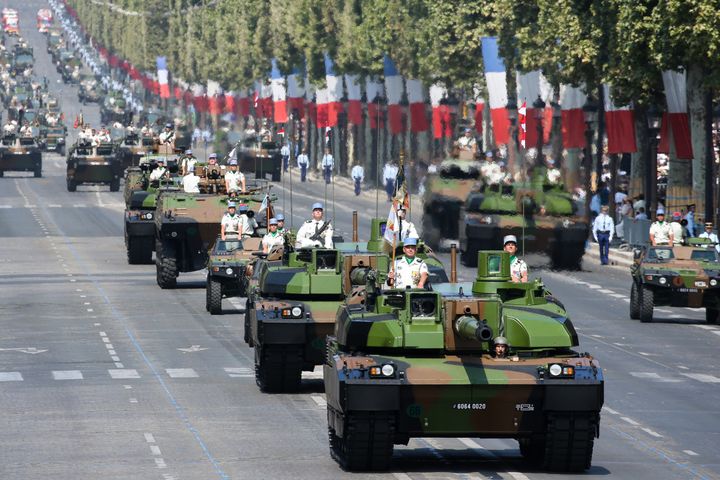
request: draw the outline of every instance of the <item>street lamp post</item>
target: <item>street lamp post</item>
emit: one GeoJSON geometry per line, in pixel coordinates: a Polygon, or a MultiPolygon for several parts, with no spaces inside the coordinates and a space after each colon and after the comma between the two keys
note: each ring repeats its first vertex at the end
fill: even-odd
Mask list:
{"type": "Polygon", "coordinates": [[[592,143],[594,131],[594,126],[597,116],[597,106],[588,98],[583,108],[584,119],[586,127],[585,132],[585,142],[586,140],[584,159],[583,158],[584,172],[585,204],[584,206],[586,215],[589,221],[591,219],[590,208],[591,197],[592,195],[591,188],[592,154],[592,143]]]}
{"type": "Polygon", "coordinates": [[[648,133],[650,142],[649,157],[645,163],[646,168],[645,177],[645,197],[646,213],[650,219],[651,215],[657,204],[657,155],[658,141],[657,137],[660,129],[661,119],[661,114],[655,106],[651,106],[647,111],[648,129],[648,133]]]}

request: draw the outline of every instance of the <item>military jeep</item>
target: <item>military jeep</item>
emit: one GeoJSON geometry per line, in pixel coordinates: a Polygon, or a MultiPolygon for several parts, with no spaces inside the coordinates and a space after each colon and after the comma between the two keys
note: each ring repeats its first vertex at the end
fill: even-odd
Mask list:
{"type": "Polygon", "coordinates": [[[41,177],[42,173],[42,157],[39,145],[34,137],[23,137],[12,134],[3,136],[0,142],[0,177],[3,177],[5,171],[32,171],[35,177],[41,177]]]}
{"type": "Polygon", "coordinates": [[[633,279],[630,298],[630,318],[644,322],[652,322],[654,306],[706,308],[706,323],[716,324],[720,318],[720,264],[717,252],[712,248],[703,248],[701,239],[690,239],[685,246],[652,246],[634,250],[634,262],[630,269],[633,279]]]}
{"type": "Polygon", "coordinates": [[[246,267],[253,260],[257,258],[256,254],[262,252],[262,238],[258,237],[244,238],[227,238],[223,241],[219,235],[209,253],[207,268],[208,272],[206,286],[206,310],[214,315],[222,313],[222,298],[244,297],[247,283],[246,278],[246,267]]]}
{"type": "Polygon", "coordinates": [[[118,191],[122,174],[121,164],[118,158],[115,145],[111,143],[93,146],[88,140],[79,140],[68,153],[66,179],[68,192],[75,192],[79,184],[109,185],[111,191],[118,191]]]}

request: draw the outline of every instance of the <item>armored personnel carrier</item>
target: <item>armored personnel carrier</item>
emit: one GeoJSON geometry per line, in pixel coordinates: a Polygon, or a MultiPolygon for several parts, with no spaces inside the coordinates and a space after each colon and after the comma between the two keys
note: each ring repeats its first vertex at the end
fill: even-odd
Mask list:
{"type": "Polygon", "coordinates": [[[128,260],[128,264],[152,264],[152,253],[155,247],[155,214],[157,197],[165,192],[177,192],[181,190],[180,185],[181,178],[177,174],[177,165],[172,163],[168,167],[170,178],[159,181],[150,182],[149,175],[157,166],[153,157],[145,157],[138,167],[132,167],[125,170],[125,188],[124,192],[125,208],[124,234],[128,260]]]}
{"type": "Polygon", "coordinates": [[[78,99],[84,106],[88,103],[99,103],[103,95],[103,91],[100,83],[92,76],[86,76],[81,79],[78,91],[78,99]]]}
{"type": "Polygon", "coordinates": [[[452,242],[457,242],[459,235],[458,227],[460,218],[461,208],[471,191],[479,187],[480,177],[479,163],[473,159],[458,159],[446,159],[437,168],[436,173],[429,173],[426,182],[423,200],[422,237],[427,244],[434,249],[439,249],[452,242]]]}
{"type": "Polygon", "coordinates": [[[115,122],[119,122],[124,125],[128,124],[132,118],[132,111],[128,106],[125,100],[120,92],[109,92],[100,106],[101,123],[110,124],[115,122]]]}
{"type": "Polygon", "coordinates": [[[272,181],[280,181],[281,177],[282,161],[282,157],[280,154],[280,146],[277,142],[264,140],[259,137],[251,136],[236,145],[236,150],[239,170],[245,173],[254,173],[256,178],[263,179],[269,174],[272,181]]]}
{"type": "Polygon", "coordinates": [[[222,313],[222,299],[225,298],[246,296],[246,268],[250,262],[258,258],[256,254],[262,253],[261,238],[259,237],[229,239],[223,240],[218,236],[209,254],[207,269],[208,273],[206,284],[206,310],[214,315],[222,313]]]}
{"type": "MultiPolygon", "coordinates": [[[[179,273],[201,270],[207,266],[209,252],[220,231],[220,221],[227,209],[227,200],[224,179],[224,166],[216,166],[212,169],[198,164],[195,168],[195,174],[201,177],[199,188],[201,193],[169,192],[165,193],[158,198],[155,216],[156,258],[157,284],[163,289],[175,287],[179,273]]],[[[249,216],[253,216],[259,211],[266,194],[259,188],[249,188],[249,192],[238,196],[235,200],[240,205],[247,205],[249,216]]],[[[264,229],[266,221],[265,215],[258,215],[257,222],[264,229]]],[[[276,194],[268,197],[270,203],[276,200],[276,194]]]]}
{"type": "Polygon", "coordinates": [[[652,322],[654,307],[659,306],[701,308],[705,307],[707,324],[717,324],[720,319],[720,260],[714,246],[709,244],[707,239],[694,239],[690,238],[687,245],[679,246],[652,246],[642,249],[636,249],[634,253],[634,262],[631,268],[632,282],[630,298],[630,318],[644,322],[652,322]]]}
{"type": "Polygon", "coordinates": [[[341,254],[337,249],[301,249],[294,251],[286,240],[283,263],[263,261],[257,263],[254,267],[253,275],[257,280],[248,294],[245,318],[246,340],[255,350],[255,364],[256,382],[263,392],[293,392],[300,388],[302,371],[312,371],[315,365],[322,365],[325,361],[325,337],[333,332],[337,308],[351,292],[354,285],[364,285],[366,273],[372,269],[387,272],[389,267],[389,258],[384,254],[359,253],[341,254]]]}
{"type": "Polygon", "coordinates": [[[330,448],[333,458],[346,470],[386,470],[390,465],[394,444],[406,444],[413,437],[517,438],[522,455],[543,469],[555,471],[581,471],[590,467],[594,441],[599,432],[600,411],[604,400],[604,377],[595,358],[575,350],[579,339],[564,307],[546,291],[540,279],[527,283],[511,283],[509,253],[492,251],[479,253],[477,279],[471,283],[435,284],[432,290],[381,290],[377,287],[385,280],[383,274],[369,274],[363,302],[349,303],[338,309],[334,336],[327,339],[327,361],[324,367],[330,448]],[[494,339],[501,343],[501,335],[509,346],[508,355],[494,355],[494,339]]]}
{"type": "Polygon", "coordinates": [[[499,248],[505,235],[516,235],[520,242],[517,249],[524,254],[531,252],[543,252],[549,255],[553,267],[561,269],[579,269],[590,229],[588,219],[578,214],[582,207],[559,185],[544,185],[541,181],[532,184],[488,185],[470,195],[464,205],[460,220],[460,248],[463,253],[460,260],[466,265],[474,267],[478,251],[499,248]]]}
{"type": "Polygon", "coordinates": [[[119,154],[123,168],[127,168],[140,165],[141,158],[158,153],[158,146],[154,137],[150,136],[141,136],[136,133],[129,133],[123,137],[119,144],[118,148],[119,154]]]}
{"type": "Polygon", "coordinates": [[[17,136],[13,134],[3,136],[0,140],[0,177],[2,177],[6,171],[19,171],[23,172],[28,171],[33,172],[34,177],[38,178],[42,176],[42,155],[38,144],[36,138],[32,137],[17,136]]]}
{"type": "Polygon", "coordinates": [[[66,137],[67,133],[65,125],[57,125],[55,126],[48,126],[41,130],[41,134],[39,144],[42,149],[46,151],[53,151],[63,156],[65,155],[66,143],[66,137]]]}
{"type": "Polygon", "coordinates": [[[94,146],[87,140],[79,140],[68,153],[66,179],[68,192],[75,192],[78,185],[84,184],[101,185],[109,185],[111,191],[119,191],[120,181],[122,174],[122,168],[116,150],[116,146],[111,143],[105,143],[94,146]]]}

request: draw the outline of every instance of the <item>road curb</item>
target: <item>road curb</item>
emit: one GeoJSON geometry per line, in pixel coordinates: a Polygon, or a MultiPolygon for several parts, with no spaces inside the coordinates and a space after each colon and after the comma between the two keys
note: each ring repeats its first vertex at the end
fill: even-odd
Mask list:
{"type": "MultiPolygon", "coordinates": [[[[610,249],[608,257],[610,262],[609,266],[616,269],[627,271],[633,264],[633,256],[632,252],[626,252],[614,249],[610,249]]],[[[584,258],[591,261],[595,264],[600,265],[599,250],[598,244],[590,243],[585,252],[584,258]]]]}

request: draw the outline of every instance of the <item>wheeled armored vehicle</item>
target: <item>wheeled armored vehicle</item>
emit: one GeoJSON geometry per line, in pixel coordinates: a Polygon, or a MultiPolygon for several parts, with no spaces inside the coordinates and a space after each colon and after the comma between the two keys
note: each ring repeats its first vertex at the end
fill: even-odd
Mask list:
{"type": "Polygon", "coordinates": [[[254,173],[256,178],[263,179],[269,174],[272,181],[280,181],[281,177],[282,163],[282,157],[280,153],[280,146],[277,142],[264,140],[259,137],[251,136],[236,145],[236,150],[239,170],[245,173],[254,173]]]}
{"type": "Polygon", "coordinates": [[[110,191],[118,191],[122,174],[122,170],[119,158],[117,156],[116,146],[110,142],[97,145],[92,145],[88,140],[79,140],[68,153],[66,179],[68,192],[73,192],[77,190],[77,186],[82,184],[97,185],[109,185],[110,191]]]}
{"type": "Polygon", "coordinates": [[[33,172],[34,177],[38,178],[42,176],[42,154],[36,138],[32,136],[17,136],[13,134],[3,136],[0,140],[0,178],[6,172],[10,171],[33,172]]]}
{"type": "Polygon", "coordinates": [[[690,238],[687,245],[667,246],[651,246],[634,250],[634,261],[631,267],[632,282],[630,297],[630,318],[644,322],[651,322],[653,318],[654,308],[659,306],[676,307],[705,308],[707,324],[717,324],[720,320],[720,266],[718,254],[706,239],[696,239],[690,238]]]}
{"type": "Polygon", "coordinates": [[[208,272],[206,282],[206,310],[214,315],[222,313],[222,298],[245,297],[247,283],[246,276],[246,268],[262,251],[261,238],[257,236],[246,238],[227,237],[224,241],[218,236],[209,254],[207,268],[208,272]]]}

